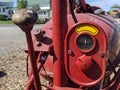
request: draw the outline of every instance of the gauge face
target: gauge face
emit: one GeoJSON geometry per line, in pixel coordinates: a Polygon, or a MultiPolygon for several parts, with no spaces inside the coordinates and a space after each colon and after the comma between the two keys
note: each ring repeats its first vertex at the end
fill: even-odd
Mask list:
{"type": "Polygon", "coordinates": [[[87,34],[83,34],[79,36],[78,37],[76,42],[78,47],[82,50],[87,50],[91,49],[94,43],[93,39],[92,38],[92,37],[87,34]]]}

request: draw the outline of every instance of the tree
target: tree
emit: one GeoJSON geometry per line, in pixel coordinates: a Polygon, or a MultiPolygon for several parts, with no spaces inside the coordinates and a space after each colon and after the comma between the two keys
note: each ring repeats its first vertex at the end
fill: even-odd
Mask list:
{"type": "Polygon", "coordinates": [[[33,6],[32,4],[32,9],[35,11],[40,10],[39,4],[34,4],[33,6]]]}
{"type": "Polygon", "coordinates": [[[17,8],[19,9],[26,8],[28,4],[27,0],[18,0],[17,8]]]}
{"type": "Polygon", "coordinates": [[[118,4],[114,4],[111,8],[120,8],[120,6],[118,4]]]}

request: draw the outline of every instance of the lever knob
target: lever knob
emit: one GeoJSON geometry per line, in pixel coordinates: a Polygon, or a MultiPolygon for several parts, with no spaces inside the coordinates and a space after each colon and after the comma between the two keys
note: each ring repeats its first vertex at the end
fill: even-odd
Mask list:
{"type": "Polygon", "coordinates": [[[34,25],[38,18],[38,17],[37,13],[32,10],[28,9],[21,9],[19,10],[18,10],[13,14],[12,19],[13,23],[17,25],[25,32],[30,32],[32,29],[34,25]]]}

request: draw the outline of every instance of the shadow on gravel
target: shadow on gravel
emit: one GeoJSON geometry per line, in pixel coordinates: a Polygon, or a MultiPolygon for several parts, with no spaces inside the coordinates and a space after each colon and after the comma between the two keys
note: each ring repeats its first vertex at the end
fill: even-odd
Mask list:
{"type": "Polygon", "coordinates": [[[0,72],[0,78],[8,74],[4,73],[6,72],[0,71],[0,72]]]}

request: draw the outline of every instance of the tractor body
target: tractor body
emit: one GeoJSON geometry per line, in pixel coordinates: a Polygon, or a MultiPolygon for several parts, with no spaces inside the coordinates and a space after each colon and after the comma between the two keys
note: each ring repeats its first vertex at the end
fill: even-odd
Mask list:
{"type": "MultiPolygon", "coordinates": [[[[42,89],[41,86],[45,87],[49,90],[119,90],[120,74],[119,66],[120,50],[120,37],[119,26],[115,20],[111,17],[105,14],[101,8],[93,6],[86,4],[84,0],[79,0],[79,3],[76,2],[76,0],[70,0],[67,4],[67,0],[52,0],[52,20],[49,21],[41,27],[33,30],[27,27],[33,27],[33,23],[37,19],[35,18],[36,14],[32,13],[33,14],[21,23],[17,21],[13,23],[17,24],[26,34],[27,46],[24,52],[28,53],[27,62],[30,55],[31,68],[32,69],[28,70],[28,63],[27,66],[28,80],[28,84],[26,90],[38,90],[42,89]],[[50,84],[44,85],[39,82],[39,75],[46,79],[45,80],[50,84]]],[[[13,21],[15,21],[18,17],[13,16],[13,21]]],[[[30,10],[28,13],[29,14],[30,10]]]]}

